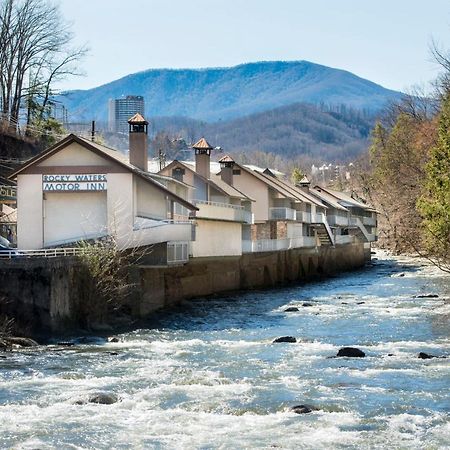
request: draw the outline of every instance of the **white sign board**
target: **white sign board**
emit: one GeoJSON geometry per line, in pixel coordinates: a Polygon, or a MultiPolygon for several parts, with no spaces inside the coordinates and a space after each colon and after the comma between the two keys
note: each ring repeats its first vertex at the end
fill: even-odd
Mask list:
{"type": "Polygon", "coordinates": [[[43,175],[42,178],[44,192],[83,191],[103,191],[107,190],[107,179],[105,174],[62,174],[60,175],[43,175]]]}

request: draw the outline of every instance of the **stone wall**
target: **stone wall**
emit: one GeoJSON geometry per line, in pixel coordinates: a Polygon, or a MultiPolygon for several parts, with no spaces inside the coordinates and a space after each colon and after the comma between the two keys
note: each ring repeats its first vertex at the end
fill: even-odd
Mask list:
{"type": "MultiPolygon", "coordinates": [[[[353,244],[336,247],[322,246],[316,249],[294,249],[285,251],[245,254],[241,256],[214,258],[196,258],[184,266],[155,268],[143,265],[130,268],[130,282],[137,286],[134,295],[130,296],[129,309],[135,318],[145,318],[158,309],[175,305],[185,299],[236,290],[273,287],[291,282],[304,281],[315,277],[333,274],[363,266],[370,257],[370,249],[364,248],[363,244],[353,244]]],[[[19,258],[10,260],[0,260],[0,301],[0,313],[13,317],[24,333],[33,336],[41,334],[60,334],[85,327],[89,321],[85,313],[93,308],[87,304],[87,296],[84,289],[83,271],[75,258],[64,258],[38,259],[19,258]]]]}

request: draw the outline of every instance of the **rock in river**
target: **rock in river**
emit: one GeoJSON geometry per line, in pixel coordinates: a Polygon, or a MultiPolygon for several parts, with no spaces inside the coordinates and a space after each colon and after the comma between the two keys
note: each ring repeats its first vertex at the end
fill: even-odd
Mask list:
{"type": "Polygon", "coordinates": [[[349,347],[344,347],[338,350],[337,357],[366,357],[365,353],[361,350],[357,348],[349,347]]]}
{"type": "Polygon", "coordinates": [[[86,398],[82,399],[76,401],[75,404],[80,405],[86,404],[89,403],[102,404],[109,405],[117,402],[119,400],[118,399],[117,395],[109,393],[105,393],[99,392],[101,393],[96,393],[88,394],[90,395],[86,398]]]}
{"type": "Polygon", "coordinates": [[[292,411],[298,414],[307,414],[313,412],[311,411],[315,411],[319,410],[319,409],[311,405],[305,405],[301,404],[303,405],[297,405],[293,407],[292,406],[292,411]]]}
{"type": "Polygon", "coordinates": [[[289,336],[282,336],[284,337],[280,337],[274,340],[273,343],[296,343],[297,341],[295,337],[289,336]]]}
{"type": "Polygon", "coordinates": [[[289,307],[285,309],[284,312],[298,312],[299,310],[299,308],[295,307],[289,307]]]}
{"type": "Polygon", "coordinates": [[[418,358],[421,359],[428,359],[437,358],[437,356],[428,354],[424,352],[421,352],[418,354],[418,358]]]}
{"type": "Polygon", "coordinates": [[[422,295],[417,295],[413,297],[415,298],[439,298],[439,295],[437,294],[420,294],[422,295]]]}

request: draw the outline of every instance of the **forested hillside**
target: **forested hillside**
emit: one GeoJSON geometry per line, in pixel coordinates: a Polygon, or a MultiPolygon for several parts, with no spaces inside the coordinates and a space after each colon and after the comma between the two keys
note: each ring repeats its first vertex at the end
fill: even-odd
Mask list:
{"type": "Polygon", "coordinates": [[[367,148],[370,131],[375,121],[374,116],[342,106],[333,109],[305,104],[295,104],[229,121],[210,123],[181,118],[150,118],[152,129],[157,136],[158,145],[171,157],[176,156],[170,153],[170,146],[163,143],[180,137],[188,143],[193,142],[201,136],[205,136],[213,145],[222,147],[223,151],[235,154],[258,151],[271,153],[290,159],[302,156],[316,161],[347,162],[356,158],[367,148]],[[164,141],[163,136],[169,138],[164,141]]]}

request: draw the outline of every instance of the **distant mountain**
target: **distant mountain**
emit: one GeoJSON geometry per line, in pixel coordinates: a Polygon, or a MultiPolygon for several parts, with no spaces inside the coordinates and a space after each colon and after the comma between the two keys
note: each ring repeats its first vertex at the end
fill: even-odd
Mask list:
{"type": "Polygon", "coordinates": [[[361,110],[376,111],[382,108],[388,101],[398,99],[402,93],[386,89],[381,86],[348,72],[304,61],[284,62],[277,61],[244,64],[228,68],[182,69],[153,69],[129,75],[120,79],[93,89],[72,91],[66,93],[59,98],[69,110],[70,120],[90,120],[107,121],[108,99],[129,95],[141,95],[145,97],[146,116],[184,116],[208,122],[224,121],[300,102],[313,104],[344,105],[361,110]]]}

